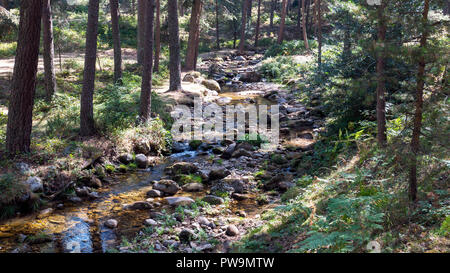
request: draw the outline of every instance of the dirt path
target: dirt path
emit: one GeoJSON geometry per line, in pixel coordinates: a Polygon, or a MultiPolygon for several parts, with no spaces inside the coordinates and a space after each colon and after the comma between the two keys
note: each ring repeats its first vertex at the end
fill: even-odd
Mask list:
{"type": "MultiPolygon", "coordinates": [[[[69,60],[73,60],[84,64],[84,52],[73,52],[71,53],[62,53],[60,57],[56,52],[54,61],[56,72],[60,72],[60,60],[62,65],[69,60]]],[[[5,78],[10,79],[12,75],[15,61],[15,57],[6,58],[0,59],[0,78],[5,78]]],[[[122,57],[124,63],[132,63],[136,62],[136,51],[137,50],[133,49],[126,48],[122,50],[122,57]]],[[[100,50],[99,53],[100,63],[106,59],[113,60],[113,50],[100,50]]],[[[38,73],[42,73],[44,71],[43,60],[43,56],[40,54],[38,64],[38,73]]]]}

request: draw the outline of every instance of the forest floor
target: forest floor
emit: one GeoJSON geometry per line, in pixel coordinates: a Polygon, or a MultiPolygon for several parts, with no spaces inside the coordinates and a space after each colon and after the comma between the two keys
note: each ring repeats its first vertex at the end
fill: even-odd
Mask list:
{"type": "MultiPolygon", "coordinates": [[[[80,165],[89,170],[90,177],[87,182],[77,183],[64,198],[56,198],[43,205],[34,213],[15,217],[0,224],[0,252],[228,252],[273,252],[308,251],[299,247],[324,244],[326,249],[340,236],[349,238],[356,247],[347,251],[364,252],[368,240],[372,237],[370,225],[378,224],[377,214],[372,214],[370,204],[381,202],[377,195],[363,185],[359,168],[361,158],[356,151],[340,156],[338,164],[326,167],[334,170],[322,178],[308,176],[310,169],[317,167],[315,154],[334,147],[315,146],[325,128],[325,117],[320,105],[305,105],[300,99],[300,90],[291,89],[281,84],[266,81],[258,71],[264,56],[255,51],[239,57],[233,49],[200,54],[199,72],[183,72],[183,92],[168,92],[167,78],[153,88],[167,111],[173,110],[176,105],[187,105],[192,110],[195,98],[201,98],[203,111],[211,102],[217,103],[224,112],[225,107],[241,104],[245,106],[278,105],[280,112],[280,143],[274,150],[263,149],[265,135],[261,131],[257,140],[231,141],[188,141],[174,142],[169,153],[145,157],[147,167],[139,168],[137,154],[142,151],[125,149],[112,136],[87,139],[74,139],[83,143],[77,150],[70,145],[63,147],[55,160],[36,165],[36,160],[27,158],[21,160],[30,164],[29,171],[42,177],[46,184],[52,180],[54,170],[63,168],[58,162],[70,156],[69,165],[80,165]],[[347,224],[356,222],[356,226],[331,227],[341,232],[332,240],[309,232],[321,230],[325,213],[340,219],[348,219],[347,224]],[[327,201],[341,194],[345,196],[335,216],[327,201]],[[354,196],[353,184],[366,193],[354,196]],[[112,172],[104,177],[99,174],[98,168],[112,172]],[[208,83],[208,79],[215,79],[221,87],[208,83]]],[[[389,237],[389,232],[379,235],[380,242],[394,241],[394,245],[407,245],[396,251],[448,251],[449,240],[435,232],[425,234],[423,226],[406,224],[408,220],[395,231],[402,234],[401,239],[389,237]]],[[[314,60],[311,54],[291,56],[294,62],[306,64],[314,60]]],[[[111,63],[112,53],[100,52],[100,63],[111,63]]],[[[135,51],[126,51],[125,62],[135,63],[135,51]]],[[[13,59],[8,60],[0,74],[13,70],[13,59]]],[[[63,58],[82,62],[82,55],[66,54],[63,58]]],[[[342,249],[329,249],[336,251],[345,251],[346,243],[337,243],[342,249]]],[[[133,138],[143,133],[132,130],[133,138]]]]}

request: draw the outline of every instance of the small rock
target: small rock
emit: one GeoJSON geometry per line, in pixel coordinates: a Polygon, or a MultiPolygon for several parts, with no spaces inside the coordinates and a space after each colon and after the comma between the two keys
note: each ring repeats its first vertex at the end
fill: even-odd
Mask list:
{"type": "Polygon", "coordinates": [[[198,216],[198,220],[197,218],[199,224],[204,226],[208,226],[212,223],[205,217],[201,216],[199,218],[198,216]]]}
{"type": "Polygon", "coordinates": [[[184,82],[189,82],[193,83],[195,79],[194,76],[190,75],[191,74],[186,74],[183,79],[184,82]]]}
{"type": "Polygon", "coordinates": [[[132,162],[133,160],[133,158],[131,154],[127,153],[125,154],[123,154],[118,157],[119,162],[121,162],[121,163],[126,165],[132,162]]]}
{"type": "Polygon", "coordinates": [[[53,209],[52,208],[48,208],[44,210],[43,210],[37,215],[37,219],[40,219],[48,217],[53,211],[53,209]]]}
{"type": "Polygon", "coordinates": [[[164,199],[168,202],[168,204],[171,206],[178,206],[183,205],[181,206],[189,205],[195,202],[193,199],[186,197],[168,197],[164,199]]]}
{"type": "Polygon", "coordinates": [[[188,243],[196,238],[196,236],[193,230],[186,228],[179,233],[179,237],[180,241],[184,243],[188,243]]]}
{"type": "Polygon", "coordinates": [[[30,166],[26,163],[22,162],[15,164],[16,169],[18,170],[21,175],[27,175],[31,174],[31,170],[30,166]]]}
{"type": "Polygon", "coordinates": [[[236,216],[237,215],[241,217],[246,217],[247,215],[245,211],[241,210],[241,211],[236,212],[236,216]]]}
{"type": "Polygon", "coordinates": [[[212,195],[208,195],[206,196],[202,199],[203,201],[213,205],[217,205],[222,204],[224,203],[224,199],[220,197],[212,195]]]}
{"type": "Polygon", "coordinates": [[[151,190],[146,193],[146,196],[152,198],[160,197],[164,194],[161,191],[154,189],[151,190]]]}
{"type": "Polygon", "coordinates": [[[143,169],[147,168],[148,164],[148,160],[146,156],[143,154],[138,154],[137,156],[136,154],[135,160],[137,167],[143,169]]]}
{"type": "Polygon", "coordinates": [[[150,226],[154,226],[158,225],[158,222],[152,219],[146,219],[145,221],[145,225],[150,226]]]}
{"type": "Polygon", "coordinates": [[[238,201],[242,201],[248,199],[248,196],[244,194],[233,192],[235,193],[232,193],[231,197],[236,200],[238,201]]]}
{"type": "Polygon", "coordinates": [[[189,162],[178,162],[174,164],[166,169],[166,170],[174,175],[185,174],[192,174],[197,172],[198,171],[198,167],[194,164],[189,162]]]}
{"type": "Polygon", "coordinates": [[[43,184],[40,178],[35,176],[28,178],[25,182],[25,184],[29,186],[29,187],[32,192],[39,192],[43,191],[43,184]]]}
{"type": "Polygon", "coordinates": [[[283,191],[285,191],[295,186],[297,184],[290,182],[289,182],[283,181],[285,182],[281,182],[278,184],[278,188],[283,191]]]}
{"type": "Polygon", "coordinates": [[[113,229],[117,227],[118,223],[118,221],[114,219],[110,219],[106,221],[104,225],[108,228],[113,229]]]}
{"type": "Polygon", "coordinates": [[[226,229],[226,235],[230,236],[234,236],[239,235],[240,232],[239,231],[235,225],[228,225],[226,229]]]}
{"type": "Polygon", "coordinates": [[[124,209],[131,210],[144,210],[151,209],[152,207],[151,203],[144,201],[138,201],[131,204],[128,204],[124,205],[124,209]]]}
{"type": "Polygon", "coordinates": [[[187,192],[198,192],[203,190],[204,188],[204,186],[202,184],[198,183],[188,183],[182,187],[183,190],[187,192]]]}
{"type": "Polygon", "coordinates": [[[171,180],[160,180],[160,181],[156,183],[153,185],[153,189],[163,192],[167,194],[172,195],[176,194],[181,189],[177,183],[175,181],[171,180]]]}
{"type": "Polygon", "coordinates": [[[214,80],[208,80],[204,79],[206,80],[202,80],[201,84],[205,86],[207,88],[211,90],[216,91],[220,93],[221,92],[221,88],[218,82],[214,80]]]}
{"type": "Polygon", "coordinates": [[[222,154],[221,157],[221,158],[225,159],[229,159],[231,158],[234,151],[236,147],[236,145],[237,144],[233,143],[229,145],[222,154]]]}
{"type": "Polygon", "coordinates": [[[153,219],[159,219],[165,216],[164,215],[164,214],[160,212],[153,211],[151,212],[150,213],[150,217],[153,219]]]}
{"type": "Polygon", "coordinates": [[[224,178],[230,174],[231,172],[228,170],[224,168],[220,168],[218,169],[214,169],[210,171],[209,175],[209,179],[212,180],[216,180],[224,178]]]}
{"type": "Polygon", "coordinates": [[[252,153],[244,149],[241,148],[237,149],[237,150],[233,152],[232,157],[234,158],[238,158],[242,156],[248,157],[250,158],[252,157],[252,153]]]}

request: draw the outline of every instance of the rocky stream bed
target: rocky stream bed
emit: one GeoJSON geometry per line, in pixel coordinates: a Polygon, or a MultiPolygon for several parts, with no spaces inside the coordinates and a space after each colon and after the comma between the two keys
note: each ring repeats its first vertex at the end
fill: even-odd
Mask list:
{"type": "MultiPolygon", "coordinates": [[[[265,81],[256,70],[263,56],[254,52],[244,56],[225,53],[204,58],[199,65],[201,71],[208,75],[213,85],[201,84],[203,80],[196,74],[186,74],[183,81],[207,87],[201,94],[204,106],[211,102],[217,102],[224,107],[229,104],[278,104],[280,111],[280,144],[276,150],[268,152],[247,142],[205,142],[195,145],[184,142],[174,143],[171,155],[155,160],[147,166],[149,159],[144,155],[133,157],[129,154],[119,155],[116,162],[126,164],[134,160],[140,169],[132,173],[117,174],[109,178],[109,185],[96,189],[88,186],[75,188],[76,194],[73,198],[49,203],[45,208],[34,214],[12,219],[0,224],[0,252],[81,252],[85,253],[114,251],[123,252],[136,252],[134,237],[141,235],[149,249],[155,252],[226,252],[233,251],[232,243],[239,240],[254,228],[262,224],[261,213],[280,205],[280,195],[294,185],[293,180],[300,175],[295,167],[304,154],[310,152],[320,130],[322,121],[320,110],[308,108],[298,102],[294,92],[286,90],[280,85],[265,81]]],[[[186,96],[192,99],[192,92],[186,96]]]]}

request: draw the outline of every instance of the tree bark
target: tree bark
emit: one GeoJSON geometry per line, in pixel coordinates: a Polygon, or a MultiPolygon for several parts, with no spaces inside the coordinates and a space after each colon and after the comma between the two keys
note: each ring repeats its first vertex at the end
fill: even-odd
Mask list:
{"type": "Polygon", "coordinates": [[[170,80],[170,84],[169,91],[177,91],[182,90],[181,83],[181,73],[180,50],[178,11],[177,0],[168,0],[168,19],[169,43],[169,49],[170,53],[169,60],[170,80]]]}
{"type": "Polygon", "coordinates": [[[425,52],[427,44],[428,32],[428,20],[429,4],[429,0],[425,0],[422,22],[423,29],[423,33],[420,42],[420,52],[418,70],[417,76],[416,97],[415,106],[414,125],[412,137],[410,146],[413,154],[412,157],[411,167],[409,175],[409,196],[411,201],[415,202],[417,199],[417,155],[420,149],[420,136],[422,124],[423,98],[423,93],[425,81],[425,66],[426,68],[425,52]]]}
{"type": "Polygon", "coordinates": [[[45,78],[46,100],[49,102],[54,94],[56,89],[56,81],[54,65],[54,51],[53,28],[51,2],[50,0],[44,0],[43,3],[42,21],[43,27],[43,46],[44,72],[45,78]]]}
{"type": "Polygon", "coordinates": [[[271,32],[273,28],[273,24],[274,18],[275,8],[277,0],[271,0],[270,5],[270,28],[271,32]]]}
{"type": "Polygon", "coordinates": [[[281,20],[279,30],[277,43],[280,44],[283,42],[283,37],[285,25],[286,14],[287,6],[287,0],[283,0],[282,3],[282,7],[281,20]]]}
{"type": "Polygon", "coordinates": [[[22,0],[20,3],[20,17],[17,46],[13,76],[11,87],[11,92],[8,110],[8,116],[6,140],[6,145],[7,151],[11,154],[30,152],[30,148],[32,124],[32,114],[34,102],[36,79],[38,60],[41,25],[41,21],[43,5],[42,0],[22,0]]]}
{"type": "Polygon", "coordinates": [[[118,0],[110,0],[111,17],[112,31],[113,40],[114,48],[114,82],[116,83],[120,81],[122,77],[122,61],[121,46],[119,26],[119,4],[118,0]]]}
{"type": "Polygon", "coordinates": [[[86,35],[86,40],[85,59],[84,70],[83,85],[81,97],[80,127],[80,134],[83,136],[89,136],[94,135],[96,131],[94,122],[93,111],[93,96],[95,80],[95,75],[96,65],[95,67],[97,52],[98,17],[99,11],[99,0],[89,0],[88,19],[86,35]]]}
{"type": "Polygon", "coordinates": [[[377,95],[377,141],[380,146],[385,146],[387,141],[386,132],[385,102],[385,93],[386,89],[385,84],[385,64],[386,52],[385,48],[386,28],[386,24],[384,12],[386,4],[383,0],[382,3],[378,8],[377,12],[378,20],[378,31],[377,54],[377,95]]]}
{"type": "Polygon", "coordinates": [[[322,19],[321,4],[321,0],[316,0],[317,16],[317,29],[318,49],[318,62],[319,74],[321,70],[322,58],[322,19]]]}
{"type": "Polygon", "coordinates": [[[216,29],[216,46],[219,51],[220,49],[220,44],[219,21],[219,11],[218,0],[215,0],[215,11],[216,29]]]}
{"type": "Polygon", "coordinates": [[[186,71],[196,70],[196,62],[197,52],[199,40],[199,31],[201,13],[203,4],[201,0],[193,0],[193,4],[192,9],[190,21],[189,32],[188,44],[185,62],[185,67],[186,71]]]}
{"type": "Polygon", "coordinates": [[[144,55],[144,46],[145,46],[143,41],[145,40],[145,5],[147,1],[148,0],[138,0],[138,35],[137,44],[138,42],[137,51],[137,60],[138,64],[142,64],[143,63],[144,55]]]}
{"type": "Polygon", "coordinates": [[[151,115],[151,102],[152,80],[153,49],[153,34],[154,30],[153,26],[154,18],[154,0],[148,0],[146,4],[145,21],[145,38],[143,71],[141,87],[140,106],[140,121],[145,123],[150,119],[151,115]]]}
{"type": "Polygon", "coordinates": [[[302,0],[302,24],[303,38],[306,51],[307,50],[309,50],[309,46],[307,33],[306,24],[306,19],[307,19],[305,15],[305,1],[307,0],[302,0]]]}
{"type": "Polygon", "coordinates": [[[159,63],[161,47],[160,38],[161,34],[160,11],[160,0],[155,0],[156,10],[156,14],[155,21],[156,19],[155,32],[154,38],[155,42],[155,49],[154,64],[153,71],[158,73],[159,69],[159,63]]]}
{"type": "Polygon", "coordinates": [[[259,47],[258,46],[259,37],[260,29],[261,11],[261,0],[258,0],[257,16],[257,20],[255,34],[255,48],[259,47]]]}
{"type": "Polygon", "coordinates": [[[248,4],[248,0],[243,0],[242,16],[241,25],[241,32],[239,48],[239,53],[242,54],[243,54],[245,47],[245,39],[246,23],[248,4]]]}

